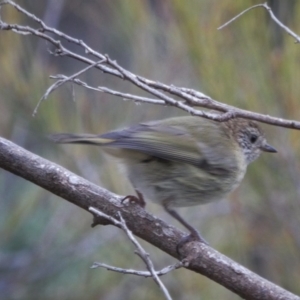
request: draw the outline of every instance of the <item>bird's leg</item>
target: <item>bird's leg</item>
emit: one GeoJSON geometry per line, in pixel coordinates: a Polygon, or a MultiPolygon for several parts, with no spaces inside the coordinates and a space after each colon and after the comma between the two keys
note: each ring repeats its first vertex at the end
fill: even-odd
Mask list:
{"type": "Polygon", "coordinates": [[[146,203],[142,194],[137,190],[135,190],[137,194],[137,196],[133,195],[128,195],[124,197],[121,201],[123,203],[127,200],[131,203],[135,203],[139,205],[143,208],[145,208],[146,204],[146,203]]]}
{"type": "Polygon", "coordinates": [[[198,241],[208,245],[208,244],[205,239],[201,236],[199,232],[182,218],[175,210],[165,205],[164,206],[165,210],[178,221],[185,227],[190,231],[190,235],[187,236],[181,239],[177,246],[177,252],[179,252],[178,250],[186,243],[192,241],[198,241]]]}

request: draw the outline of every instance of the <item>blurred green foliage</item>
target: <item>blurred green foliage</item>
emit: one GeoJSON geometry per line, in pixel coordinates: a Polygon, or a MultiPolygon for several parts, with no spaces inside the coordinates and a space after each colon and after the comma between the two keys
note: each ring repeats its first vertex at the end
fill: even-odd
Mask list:
{"type": "MultiPolygon", "coordinates": [[[[83,40],[101,53],[107,53],[120,64],[131,71],[151,79],[199,90],[222,102],[263,113],[300,120],[299,98],[300,91],[298,63],[300,59],[300,47],[272,21],[263,9],[254,9],[221,31],[216,28],[243,10],[259,1],[212,0],[168,1],[91,0],[39,1],[27,0],[18,3],[45,20],[47,24],[83,40]]],[[[112,273],[103,269],[90,270],[91,263],[98,261],[122,267],[145,269],[143,262],[133,254],[132,246],[120,231],[112,227],[90,228],[92,220],[90,214],[23,180],[2,170],[0,174],[0,299],[164,299],[153,280],[112,273]]],[[[41,106],[35,119],[31,115],[38,100],[53,81],[49,79],[49,74],[70,74],[83,68],[82,64],[67,58],[58,58],[50,55],[51,46],[36,38],[0,31],[0,134],[33,152],[62,165],[90,180],[115,192],[126,195],[131,192],[131,187],[119,171],[116,163],[104,157],[97,148],[81,146],[64,146],[52,144],[45,135],[55,132],[81,132],[100,133],[141,121],[159,119],[185,113],[174,108],[136,104],[111,96],[74,87],[75,102],[72,97],[72,86],[66,85],[54,92],[41,106]]],[[[226,200],[193,209],[182,209],[182,214],[199,229],[213,247],[266,278],[296,293],[300,294],[300,230],[300,154],[299,132],[265,125],[268,141],[278,149],[278,155],[264,155],[250,167],[241,187],[226,200]]],[[[174,299],[240,299],[230,292],[208,279],[185,270],[180,270],[164,276],[163,280],[174,299]]],[[[300,34],[300,2],[274,0],[269,2],[284,23],[300,34]]],[[[125,92],[145,94],[127,83],[92,69],[81,77],[91,85],[108,87],[125,92]]],[[[143,242],[158,269],[172,262],[172,258],[143,242]]],[[[28,22],[24,17],[11,8],[4,7],[1,12],[4,20],[11,23],[28,22]]],[[[174,222],[155,205],[149,204],[147,209],[170,222],[174,222]]],[[[69,43],[70,48],[82,54],[82,49],[69,43]]]]}

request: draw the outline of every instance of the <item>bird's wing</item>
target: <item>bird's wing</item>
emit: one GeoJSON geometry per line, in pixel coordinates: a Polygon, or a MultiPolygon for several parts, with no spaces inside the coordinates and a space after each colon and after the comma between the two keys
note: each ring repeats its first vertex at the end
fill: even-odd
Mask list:
{"type": "Polygon", "coordinates": [[[181,127],[156,123],[146,123],[137,125],[124,130],[107,133],[100,136],[101,140],[107,140],[106,146],[119,148],[136,150],[149,155],[167,160],[186,163],[208,170],[214,170],[214,172],[223,173],[228,171],[225,171],[236,167],[236,163],[234,155],[224,147],[220,148],[218,138],[224,138],[224,137],[213,136],[214,142],[202,140],[197,134],[197,138],[187,132],[181,127]]]}
{"type": "Polygon", "coordinates": [[[105,146],[127,149],[136,150],[149,155],[160,158],[173,161],[178,161],[196,165],[201,164],[203,157],[203,155],[194,138],[182,130],[169,126],[152,126],[148,124],[139,124],[139,125],[131,127],[127,129],[107,133],[100,136],[101,139],[107,139],[105,146]]]}

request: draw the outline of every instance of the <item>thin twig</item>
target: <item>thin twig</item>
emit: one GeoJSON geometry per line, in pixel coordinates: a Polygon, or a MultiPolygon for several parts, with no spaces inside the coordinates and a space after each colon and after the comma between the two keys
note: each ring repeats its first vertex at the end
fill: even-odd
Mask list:
{"type": "MultiPolygon", "coordinates": [[[[148,278],[148,277],[152,277],[152,273],[151,273],[148,271],[143,271],[131,269],[125,269],[113,266],[108,265],[104,263],[96,262],[95,261],[91,267],[92,268],[100,268],[98,267],[104,268],[108,270],[125,274],[128,274],[135,275],[148,278]]],[[[156,271],[156,275],[158,276],[162,276],[167,274],[168,273],[172,272],[172,271],[180,268],[184,266],[183,265],[182,262],[178,262],[174,264],[166,267],[160,270],[161,271],[156,271]]]]}
{"type": "Polygon", "coordinates": [[[291,30],[278,19],[274,14],[271,9],[266,2],[266,3],[255,5],[243,11],[239,14],[218,28],[219,31],[234,21],[247,12],[253,9],[258,7],[262,7],[265,8],[275,22],[276,23],[290,35],[294,38],[295,38],[297,43],[300,43],[300,37],[295,33],[291,30]]]}
{"type": "Polygon", "coordinates": [[[261,7],[265,4],[257,4],[259,5],[255,5],[246,9],[231,19],[221,26],[216,29],[220,30],[222,29],[234,21],[247,12],[253,9],[259,7],[261,7]]]}
{"type": "MultiPolygon", "coordinates": [[[[71,82],[84,87],[91,90],[105,93],[119,97],[123,98],[123,100],[132,100],[135,102],[147,103],[154,104],[163,105],[167,105],[167,103],[163,100],[156,99],[145,97],[135,95],[127,93],[124,93],[104,87],[100,86],[98,87],[94,87],[89,85],[85,82],[77,78],[74,78],[70,80],[71,82]]],[[[61,74],[59,75],[53,75],[49,77],[55,79],[67,78],[67,76],[61,74]]]]}
{"type": "Polygon", "coordinates": [[[153,104],[164,105],[168,105],[165,100],[156,99],[145,97],[134,95],[132,94],[119,92],[105,87],[100,87],[99,85],[98,89],[103,92],[109,94],[116,96],[121,97],[125,100],[132,100],[135,102],[140,102],[153,104]]]}
{"type": "Polygon", "coordinates": [[[278,19],[274,14],[271,9],[266,2],[262,6],[267,10],[273,20],[283,29],[290,35],[295,38],[297,43],[299,43],[300,41],[300,37],[291,30],[278,19]]]}
{"type": "MultiPolygon", "coordinates": [[[[146,103],[162,105],[167,105],[167,103],[163,100],[145,97],[135,95],[127,93],[125,93],[110,89],[106,87],[98,86],[100,87],[93,87],[89,85],[85,82],[77,78],[74,78],[70,80],[73,83],[91,90],[105,93],[119,97],[123,98],[123,100],[132,100],[135,102],[146,103]]],[[[67,78],[67,76],[63,75],[59,74],[61,75],[53,75],[49,77],[55,79],[67,78]]]]}
{"type": "Polygon", "coordinates": [[[129,239],[135,246],[137,250],[135,252],[145,263],[154,280],[158,285],[162,291],[167,300],[172,300],[172,299],[168,291],[162,282],[159,278],[156,271],[155,271],[153,263],[149,255],[143,248],[128,228],[120,212],[118,212],[119,217],[120,221],[108,215],[107,215],[93,207],[89,207],[89,210],[98,216],[105,218],[111,222],[115,225],[121,228],[126,234],[129,239]]]}
{"type": "Polygon", "coordinates": [[[104,59],[101,60],[96,62],[88,66],[76,73],[68,77],[63,75],[64,76],[56,76],[56,78],[60,78],[46,90],[45,94],[41,97],[36,106],[33,112],[32,116],[35,116],[41,103],[42,102],[47,99],[50,94],[66,82],[71,81],[75,78],[86,72],[97,65],[101,64],[104,60],[104,59]]]}

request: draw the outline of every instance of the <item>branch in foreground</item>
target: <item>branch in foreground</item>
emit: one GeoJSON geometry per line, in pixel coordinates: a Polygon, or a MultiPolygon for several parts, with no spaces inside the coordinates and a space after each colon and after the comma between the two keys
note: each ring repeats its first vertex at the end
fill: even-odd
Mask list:
{"type": "MultiPolygon", "coordinates": [[[[11,24],[5,23],[0,17],[0,30],[12,31],[20,35],[32,35],[44,40],[55,47],[54,55],[59,56],[66,56],[91,66],[105,73],[128,81],[134,85],[158,98],[154,102],[161,101],[161,105],[169,105],[174,106],[195,116],[199,116],[217,121],[224,121],[238,117],[255,120],[261,122],[282,127],[300,130],[300,122],[295,120],[289,120],[252,112],[234,107],[215,100],[208,96],[195,90],[179,87],[171,86],[136,75],[123,68],[107,56],[94,50],[81,40],[72,37],[46,25],[43,21],[20,6],[13,1],[7,0],[0,3],[0,8],[4,5],[9,5],[13,7],[21,13],[38,24],[39,28],[35,28],[17,24],[11,24]],[[85,53],[95,58],[96,60],[91,59],[73,52],[63,45],[61,41],[66,41],[77,45],[84,49],[85,53]],[[200,107],[219,111],[223,113],[218,114],[194,108],[200,107]],[[170,96],[172,95],[180,98],[180,101],[170,96]],[[97,63],[101,60],[101,64],[97,63]]],[[[298,36],[280,22],[276,18],[270,9],[266,4],[261,4],[253,7],[254,8],[260,6],[267,8],[273,20],[274,20],[292,36],[296,37],[298,36]]],[[[73,81],[77,79],[74,73],[64,82],[73,81]]],[[[133,98],[137,97],[140,102],[144,99],[135,95],[133,98]]],[[[44,100],[47,96],[47,91],[42,98],[44,100]]],[[[54,88],[62,85],[63,81],[56,86],[54,88]]],[[[149,102],[147,98],[145,102],[149,102]]]]}
{"type": "MultiPolygon", "coordinates": [[[[120,211],[128,227],[135,235],[140,237],[158,248],[174,257],[179,259],[178,255],[176,251],[176,246],[184,236],[183,232],[167,224],[163,221],[148,213],[138,205],[126,206],[121,203],[121,197],[106,190],[49,161],[38,156],[26,150],[3,138],[0,138],[0,167],[27,180],[76,205],[88,211],[89,207],[94,207],[108,215],[116,218],[120,211]]],[[[205,276],[217,282],[237,294],[246,299],[269,300],[300,300],[299,297],[270,282],[238,264],[205,244],[197,242],[191,242],[182,247],[182,256],[188,259],[191,262],[187,268],[205,276]]]]}
{"type": "Polygon", "coordinates": [[[116,226],[120,227],[126,234],[129,239],[134,245],[136,249],[135,253],[144,261],[152,277],[162,291],[166,299],[171,300],[172,300],[168,290],[166,288],[158,276],[156,270],[155,272],[154,266],[149,254],[145,251],[138,241],[135,238],[132,233],[128,228],[120,212],[118,214],[120,221],[112,217],[107,215],[96,209],[90,206],[89,211],[90,211],[100,217],[107,219],[113,223],[116,226]]]}

